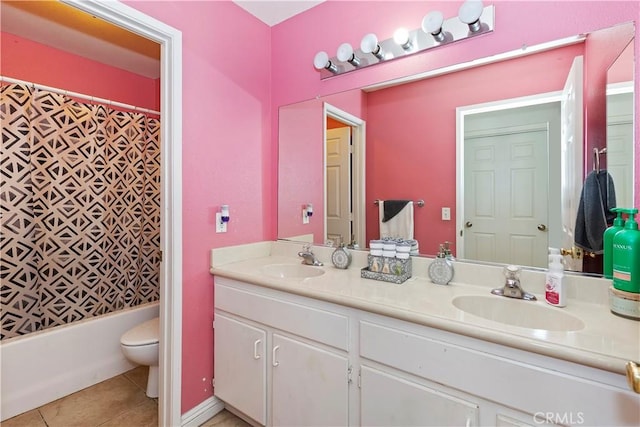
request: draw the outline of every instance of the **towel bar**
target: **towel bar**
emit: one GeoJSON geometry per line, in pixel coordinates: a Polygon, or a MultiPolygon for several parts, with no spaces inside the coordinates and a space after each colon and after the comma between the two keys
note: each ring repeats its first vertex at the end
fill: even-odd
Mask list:
{"type": "MultiPolygon", "coordinates": [[[[424,200],[421,199],[413,202],[419,207],[424,207],[425,204],[424,200]]],[[[379,203],[383,200],[377,199],[374,202],[375,205],[379,205],[379,203]]]]}

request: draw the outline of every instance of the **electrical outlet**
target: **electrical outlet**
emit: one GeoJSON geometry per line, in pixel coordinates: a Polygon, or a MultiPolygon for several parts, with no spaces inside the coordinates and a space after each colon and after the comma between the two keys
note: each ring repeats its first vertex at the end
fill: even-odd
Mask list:
{"type": "Polygon", "coordinates": [[[302,223],[305,224],[309,224],[309,216],[308,216],[306,208],[303,208],[302,211],[302,223]]]}
{"type": "Polygon", "coordinates": [[[218,211],[216,214],[216,233],[226,233],[227,231],[227,224],[226,222],[222,222],[221,218],[222,214],[218,211]]]}
{"type": "Polygon", "coordinates": [[[448,207],[443,207],[442,210],[442,220],[448,221],[451,220],[451,215],[450,208],[448,207]]]}

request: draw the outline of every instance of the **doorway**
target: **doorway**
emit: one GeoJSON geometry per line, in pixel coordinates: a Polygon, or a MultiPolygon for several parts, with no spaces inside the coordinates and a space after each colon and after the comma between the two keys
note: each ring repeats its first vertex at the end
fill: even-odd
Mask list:
{"type": "Polygon", "coordinates": [[[120,2],[105,2],[98,0],[61,0],[66,4],[161,44],[161,54],[160,63],[162,78],[160,84],[161,111],[162,115],[161,130],[161,148],[162,154],[161,165],[161,249],[163,256],[160,272],[160,330],[159,425],[181,425],[181,380],[182,276],[182,203],[181,199],[182,177],[181,167],[182,137],[182,38],[181,32],[120,2]]]}
{"type": "Polygon", "coordinates": [[[325,242],[330,241],[336,245],[342,244],[358,247],[365,247],[365,228],[366,224],[365,205],[365,122],[361,119],[335,107],[325,102],[324,107],[324,174],[325,192],[324,197],[325,203],[324,210],[325,214],[324,235],[325,242]]]}

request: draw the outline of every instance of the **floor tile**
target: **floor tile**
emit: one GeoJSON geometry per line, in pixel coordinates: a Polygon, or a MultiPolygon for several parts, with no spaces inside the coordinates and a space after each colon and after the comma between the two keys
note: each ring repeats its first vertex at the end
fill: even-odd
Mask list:
{"type": "Polygon", "coordinates": [[[122,374],[130,380],[139,387],[146,393],[147,382],[148,378],[148,372],[149,366],[139,366],[122,374]]]}
{"type": "Polygon", "coordinates": [[[47,427],[38,409],[35,409],[30,411],[14,417],[4,421],[0,423],[2,427],[47,427]]]}
{"type": "Polygon", "coordinates": [[[145,402],[119,415],[103,424],[99,427],[154,427],[158,426],[158,406],[156,402],[151,399],[147,399],[145,402]]]}
{"type": "Polygon", "coordinates": [[[49,427],[93,427],[98,426],[115,417],[138,406],[147,400],[144,391],[123,376],[118,376],[50,403],[40,408],[42,416],[49,427]]]}
{"type": "Polygon", "coordinates": [[[227,410],[223,410],[217,414],[212,418],[200,426],[201,427],[251,427],[251,425],[247,423],[227,410]]]}

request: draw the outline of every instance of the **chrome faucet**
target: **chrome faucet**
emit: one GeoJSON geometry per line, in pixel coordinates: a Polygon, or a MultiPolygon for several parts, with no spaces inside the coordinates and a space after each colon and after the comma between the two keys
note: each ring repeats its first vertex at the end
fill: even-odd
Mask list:
{"type": "Polygon", "coordinates": [[[311,249],[311,245],[304,245],[302,251],[298,252],[298,256],[302,258],[302,264],[306,265],[319,266],[323,266],[323,263],[319,261],[313,253],[311,249]]]}
{"type": "Polygon", "coordinates": [[[523,290],[521,286],[519,277],[520,269],[521,268],[511,265],[504,267],[504,273],[506,277],[505,285],[501,288],[496,288],[491,291],[492,294],[512,298],[534,301],[537,299],[534,295],[523,290]]]}

